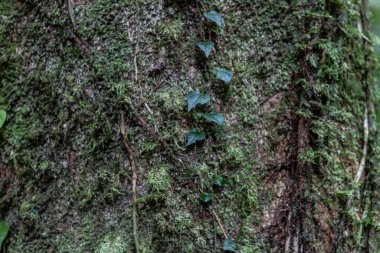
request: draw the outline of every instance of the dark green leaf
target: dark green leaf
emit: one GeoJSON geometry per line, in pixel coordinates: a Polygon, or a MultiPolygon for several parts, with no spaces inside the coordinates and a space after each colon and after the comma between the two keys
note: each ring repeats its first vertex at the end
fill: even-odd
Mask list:
{"type": "Polygon", "coordinates": [[[198,141],[204,140],[205,138],[205,132],[202,130],[200,130],[193,128],[189,130],[188,135],[188,139],[186,147],[198,141]]]}
{"type": "Polygon", "coordinates": [[[211,202],[212,200],[212,195],[210,193],[204,192],[206,193],[202,193],[200,196],[200,200],[201,202],[206,204],[207,203],[211,202]]]}
{"type": "Polygon", "coordinates": [[[218,176],[216,180],[215,181],[215,185],[219,187],[224,187],[224,186],[229,184],[229,183],[228,179],[224,178],[225,177],[218,176]]]}
{"type": "Polygon", "coordinates": [[[6,113],[5,111],[0,109],[0,128],[3,126],[6,119],[7,114],[6,113]]]}
{"type": "Polygon", "coordinates": [[[226,239],[223,244],[223,250],[230,252],[235,252],[237,251],[237,247],[236,243],[229,239],[226,239]]]}
{"type": "Polygon", "coordinates": [[[221,80],[226,84],[230,83],[232,79],[233,75],[233,74],[230,70],[223,68],[215,68],[214,71],[214,73],[217,79],[221,80]]]}
{"type": "Polygon", "coordinates": [[[0,249],[1,249],[3,241],[4,241],[8,234],[9,230],[9,226],[6,222],[2,221],[0,221],[0,249]]]}
{"type": "Polygon", "coordinates": [[[197,45],[203,52],[207,58],[208,58],[212,51],[214,47],[214,42],[212,41],[208,41],[204,42],[198,42],[197,45]]]}
{"type": "Polygon", "coordinates": [[[219,27],[222,27],[223,25],[223,20],[221,16],[218,12],[214,11],[211,11],[207,13],[204,13],[204,17],[213,22],[219,27]]]}
{"type": "Polygon", "coordinates": [[[224,124],[224,120],[225,120],[223,115],[219,113],[215,112],[210,112],[208,113],[204,113],[203,116],[207,121],[216,123],[217,125],[222,126],[224,124]]]}
{"type": "Polygon", "coordinates": [[[192,91],[188,93],[187,97],[188,107],[188,111],[189,111],[193,108],[198,104],[205,104],[211,100],[209,99],[211,99],[209,95],[200,93],[199,91],[192,91]]]}

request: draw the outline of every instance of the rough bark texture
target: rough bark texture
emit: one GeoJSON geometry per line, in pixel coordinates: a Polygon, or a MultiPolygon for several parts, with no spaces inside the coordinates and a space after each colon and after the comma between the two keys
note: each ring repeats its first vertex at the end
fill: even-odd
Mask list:
{"type": "Polygon", "coordinates": [[[376,65],[368,26],[366,1],[334,0],[206,0],[114,0],[18,1],[4,0],[0,2],[0,108],[7,111],[8,117],[0,132],[0,218],[10,224],[10,231],[1,252],[136,252],[136,244],[141,252],[223,252],[223,243],[227,237],[236,243],[238,252],[343,252],[376,252],[380,251],[379,226],[379,169],[377,165],[378,147],[374,104],[380,98],[373,84],[376,65]],[[197,89],[212,96],[211,103],[186,111],[186,93],[197,89]],[[185,148],[187,132],[193,126],[206,131],[206,140],[185,148]],[[216,110],[225,116],[225,126],[219,127],[205,122],[199,113],[216,110]],[[217,80],[212,73],[213,68],[222,66],[232,70],[235,76],[229,86],[217,80]],[[223,16],[225,25],[221,30],[205,19],[202,13],[215,9],[223,16]],[[196,47],[197,41],[214,40],[215,48],[207,61],[196,47]],[[212,204],[204,205],[199,200],[200,194],[208,192],[212,197],[212,204]],[[219,187],[216,181],[222,177],[229,183],[219,187]],[[127,117],[120,123],[120,111],[127,117]]]}

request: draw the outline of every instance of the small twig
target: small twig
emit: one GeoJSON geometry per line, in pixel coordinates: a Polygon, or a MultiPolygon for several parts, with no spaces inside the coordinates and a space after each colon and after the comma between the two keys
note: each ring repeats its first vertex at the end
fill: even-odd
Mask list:
{"type": "MultiPolygon", "coordinates": [[[[138,84],[139,78],[139,73],[137,60],[137,56],[139,49],[138,41],[137,43],[135,40],[134,32],[130,29],[129,21],[128,23],[127,21],[127,25],[128,37],[130,45],[133,46],[133,50],[132,52],[134,68],[135,71],[134,76],[134,80],[136,84],[138,84]]],[[[141,97],[143,97],[141,84],[140,87],[140,91],[141,97]]]]}
{"type": "Polygon", "coordinates": [[[71,0],[67,0],[67,2],[68,10],[72,26],[75,31],[77,26],[76,25],[74,14],[73,8],[71,0]]]}
{"type": "Polygon", "coordinates": [[[71,176],[72,174],[72,170],[71,172],[72,166],[72,153],[70,147],[67,151],[67,168],[70,175],[71,176]]]}
{"type": "Polygon", "coordinates": [[[78,36],[77,36],[75,32],[73,30],[72,35],[72,39],[84,52],[89,53],[91,52],[91,47],[87,42],[83,40],[78,36]]]}
{"type": "Polygon", "coordinates": [[[138,237],[137,214],[137,205],[136,188],[137,182],[136,161],[132,150],[126,142],[126,135],[125,124],[124,113],[120,112],[121,116],[120,133],[121,131],[122,143],[124,148],[128,156],[128,158],[130,162],[131,171],[132,175],[132,215],[133,231],[132,233],[134,238],[135,248],[135,252],[138,253],[140,252],[139,241],[138,237]]]}
{"type": "Polygon", "coordinates": [[[72,34],[71,39],[77,44],[78,44],[81,49],[87,53],[89,53],[91,52],[91,48],[89,44],[85,41],[81,39],[79,35],[76,33],[77,29],[77,25],[75,20],[75,16],[71,0],[66,0],[67,6],[71,24],[72,26],[72,34]]]}
{"type": "Polygon", "coordinates": [[[214,242],[214,253],[218,252],[217,251],[217,244],[216,246],[217,240],[217,235],[216,230],[215,217],[213,220],[214,235],[213,242],[214,240],[213,244],[214,242]]]}
{"type": "Polygon", "coordinates": [[[138,78],[139,74],[137,62],[137,54],[139,49],[138,48],[138,44],[136,44],[134,55],[133,62],[134,62],[135,72],[135,78],[134,78],[136,83],[138,82],[138,78]]]}
{"type": "Polygon", "coordinates": [[[200,4],[202,8],[202,11],[205,11],[207,9],[205,5],[202,0],[201,0],[197,2],[201,3],[200,4]]]}
{"type": "Polygon", "coordinates": [[[217,222],[223,233],[226,240],[228,238],[227,234],[223,226],[223,224],[222,224],[220,219],[216,212],[215,212],[213,208],[212,211],[217,221],[217,222]]]}
{"type": "MultiPolygon", "coordinates": [[[[139,73],[138,69],[137,60],[138,44],[136,43],[133,50],[133,61],[135,70],[134,79],[137,84],[138,81],[138,77],[139,73]]],[[[128,21],[127,23],[127,27],[129,43],[130,43],[132,47],[135,42],[134,37],[134,33],[131,31],[130,26],[128,21]]]]}
{"type": "Polygon", "coordinates": [[[151,110],[147,103],[144,103],[145,107],[151,115],[154,115],[153,111],[151,110]]]}
{"type": "Polygon", "coordinates": [[[366,104],[365,111],[365,116],[363,125],[364,129],[364,142],[363,146],[362,157],[356,174],[355,179],[355,183],[358,183],[364,171],[368,150],[369,129],[368,114],[368,109],[366,104]]]}
{"type": "MultiPolygon", "coordinates": [[[[357,247],[362,247],[362,243],[361,243],[363,235],[364,230],[365,222],[364,222],[367,217],[368,213],[368,203],[367,205],[366,203],[365,208],[359,221],[360,223],[360,224],[356,240],[357,247]]],[[[359,251],[355,250],[354,249],[354,253],[356,253],[359,251]]]]}

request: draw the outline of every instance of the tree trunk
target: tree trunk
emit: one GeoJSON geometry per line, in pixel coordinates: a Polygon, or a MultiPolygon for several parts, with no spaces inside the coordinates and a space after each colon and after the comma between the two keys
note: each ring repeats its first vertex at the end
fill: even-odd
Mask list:
{"type": "Polygon", "coordinates": [[[0,108],[8,113],[0,133],[0,218],[11,226],[1,252],[98,252],[105,253],[142,252],[187,252],[296,252],[376,252],[380,250],[379,227],[379,191],[378,146],[374,103],[379,98],[374,82],[376,63],[368,23],[368,1],[330,0],[227,0],[223,1],[179,0],[81,0],[21,1],[3,0],[0,4],[0,108]],[[190,90],[205,94],[189,112],[186,104],[190,90]],[[197,43],[213,40],[214,46],[208,59],[197,43]],[[231,81],[227,70],[233,71],[231,81]],[[219,12],[224,22],[219,24],[219,12]]]}

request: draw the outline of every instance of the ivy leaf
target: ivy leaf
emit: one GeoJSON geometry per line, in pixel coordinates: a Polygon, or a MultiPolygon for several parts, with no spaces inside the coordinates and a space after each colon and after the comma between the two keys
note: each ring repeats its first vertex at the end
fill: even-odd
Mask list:
{"type": "Polygon", "coordinates": [[[228,179],[220,176],[219,175],[215,181],[215,185],[219,187],[224,187],[224,186],[229,184],[229,183],[228,179]]]}
{"type": "Polygon", "coordinates": [[[207,121],[216,123],[217,125],[222,126],[224,123],[225,118],[224,117],[222,114],[215,112],[210,112],[208,113],[204,113],[203,116],[206,120],[207,121]]]}
{"type": "Polygon", "coordinates": [[[189,111],[193,108],[198,104],[205,104],[209,102],[211,98],[209,95],[200,93],[199,91],[192,91],[187,94],[188,110],[189,111]]]}
{"type": "Polygon", "coordinates": [[[223,25],[223,20],[221,16],[218,12],[214,11],[209,11],[211,12],[204,13],[204,17],[209,20],[215,23],[218,27],[222,27],[223,25]]]}
{"type": "Polygon", "coordinates": [[[198,48],[200,48],[203,52],[207,58],[208,58],[212,51],[214,47],[214,42],[212,41],[208,41],[204,42],[198,42],[197,44],[198,48]]]}
{"type": "Polygon", "coordinates": [[[211,202],[212,200],[212,195],[210,193],[204,192],[206,193],[202,193],[199,198],[202,203],[206,204],[211,202]]]}
{"type": "Polygon", "coordinates": [[[214,71],[213,71],[217,79],[218,79],[222,81],[226,84],[228,84],[231,82],[233,75],[233,74],[230,70],[223,68],[215,68],[214,71]]]}
{"type": "Polygon", "coordinates": [[[200,130],[193,128],[189,130],[188,135],[188,141],[186,146],[188,146],[198,141],[204,140],[205,138],[205,132],[202,130],[200,130]]]}
{"type": "Polygon", "coordinates": [[[6,222],[2,221],[0,221],[0,249],[1,249],[3,241],[4,241],[8,234],[9,230],[9,226],[6,222]]]}
{"type": "Polygon", "coordinates": [[[7,114],[6,113],[5,111],[0,109],[0,128],[3,126],[6,119],[7,114]]]}
{"type": "Polygon", "coordinates": [[[235,252],[237,251],[237,247],[236,243],[229,239],[226,239],[223,244],[223,250],[230,252],[235,252]]]}

